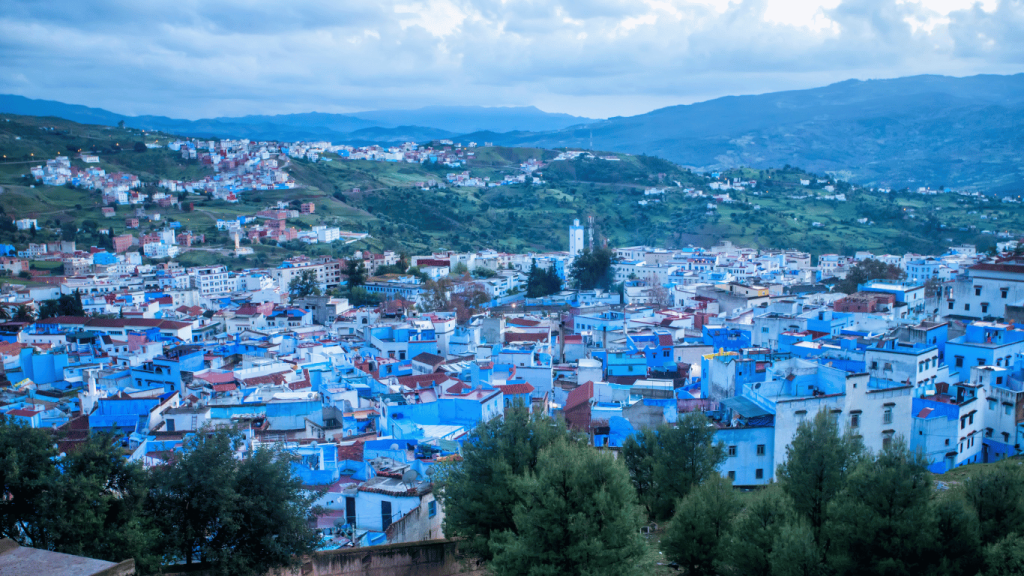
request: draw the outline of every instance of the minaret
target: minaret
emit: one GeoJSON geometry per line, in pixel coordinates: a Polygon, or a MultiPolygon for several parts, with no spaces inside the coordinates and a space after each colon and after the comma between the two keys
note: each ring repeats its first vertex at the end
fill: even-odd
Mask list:
{"type": "Polygon", "coordinates": [[[569,249],[570,257],[573,258],[583,252],[585,246],[584,229],[581,225],[579,219],[575,219],[573,224],[570,228],[569,235],[569,249]]]}

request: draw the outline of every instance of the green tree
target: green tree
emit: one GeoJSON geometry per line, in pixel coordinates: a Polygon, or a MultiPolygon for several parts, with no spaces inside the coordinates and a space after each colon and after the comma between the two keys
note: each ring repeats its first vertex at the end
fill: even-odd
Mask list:
{"type": "MultiPolygon", "coordinates": [[[[497,272],[488,268],[482,267],[477,267],[472,271],[472,275],[477,278],[492,278],[497,276],[497,272]]],[[[466,272],[461,272],[462,275],[466,272]]]]}
{"type": "Polygon", "coordinates": [[[1024,533],[1024,473],[1017,462],[1002,462],[992,466],[982,467],[972,473],[962,486],[963,495],[969,505],[976,511],[980,524],[980,537],[982,542],[992,543],[1012,533],[1024,533]]]}
{"type": "Polygon", "coordinates": [[[925,574],[936,559],[937,522],[930,503],[932,492],[932,479],[925,459],[919,454],[912,453],[903,437],[898,437],[874,459],[865,459],[859,462],[846,481],[846,486],[829,505],[825,530],[828,534],[830,546],[827,552],[828,561],[838,574],[881,574],[904,575],[925,574]]]}
{"type": "Polygon", "coordinates": [[[681,498],[687,495],[693,487],[717,475],[716,469],[726,458],[723,445],[714,443],[714,428],[710,426],[707,418],[701,412],[691,412],[680,418],[675,427],[661,425],[653,432],[644,432],[627,439],[622,449],[625,464],[642,503],[652,519],[666,519],[672,517],[675,504],[681,498]]]}
{"type": "Polygon", "coordinates": [[[302,271],[291,279],[288,286],[289,293],[292,299],[308,296],[319,296],[322,292],[316,277],[315,271],[306,269],[302,271]]]}
{"type": "Polygon", "coordinates": [[[781,529],[798,520],[790,498],[776,486],[757,492],[734,521],[730,529],[730,534],[724,549],[724,562],[734,574],[746,576],[771,576],[772,570],[769,558],[774,548],[775,541],[781,529]]]}
{"type": "Polygon", "coordinates": [[[648,518],[653,518],[656,507],[657,495],[654,477],[654,470],[656,462],[656,452],[658,448],[658,437],[655,429],[645,428],[626,438],[620,451],[625,466],[638,497],[639,503],[645,508],[648,518]]]}
{"type": "Polygon", "coordinates": [[[295,457],[277,447],[261,447],[239,463],[235,483],[238,500],[236,523],[238,529],[233,531],[229,545],[230,555],[223,564],[229,574],[263,575],[278,567],[296,565],[300,557],[315,552],[321,539],[311,520],[322,512],[314,503],[321,494],[305,490],[300,478],[294,475],[290,466],[295,457]]]}
{"type": "Polygon", "coordinates": [[[716,475],[695,488],[677,504],[675,513],[660,543],[660,547],[668,559],[676,562],[685,569],[687,574],[698,576],[714,576],[722,557],[731,522],[739,510],[740,505],[729,481],[716,475]]]}
{"type": "Polygon", "coordinates": [[[847,276],[836,285],[836,290],[849,294],[856,292],[859,284],[874,280],[901,280],[905,278],[905,272],[897,266],[884,263],[875,259],[869,258],[856,263],[848,272],[847,276]]]}
{"type": "Polygon", "coordinates": [[[467,265],[463,262],[458,262],[455,266],[451,268],[451,273],[460,276],[465,274],[469,271],[467,265]]]}
{"type": "Polygon", "coordinates": [[[850,472],[863,455],[863,445],[857,437],[839,434],[838,423],[827,411],[821,410],[812,420],[801,423],[792,442],[786,449],[786,460],[778,468],[777,477],[786,493],[792,498],[796,511],[807,520],[821,545],[821,529],[824,524],[828,505],[843,488],[850,472]]]}
{"type": "Polygon", "coordinates": [[[610,454],[601,452],[581,442],[563,439],[540,451],[536,470],[516,479],[513,489],[522,500],[515,506],[513,517],[515,528],[501,532],[492,539],[493,559],[487,567],[497,576],[571,575],[614,576],[645,573],[642,564],[647,548],[640,531],[642,514],[625,470],[610,454]]]}
{"type": "Polygon", "coordinates": [[[488,542],[494,534],[505,531],[516,531],[513,512],[520,499],[515,488],[515,479],[536,469],[540,451],[557,440],[571,435],[562,421],[530,413],[522,402],[517,401],[515,405],[507,410],[504,418],[496,418],[479,424],[463,444],[461,461],[441,467],[435,485],[445,510],[444,531],[448,537],[463,537],[467,551],[486,560],[493,556],[488,542]]]}
{"type": "Polygon", "coordinates": [[[613,282],[613,271],[612,266],[616,260],[614,254],[609,248],[598,248],[591,251],[588,247],[574,259],[570,268],[569,275],[578,289],[589,290],[596,288],[608,289],[613,282]]]}
{"type": "Polygon", "coordinates": [[[60,470],[40,500],[42,513],[39,524],[47,542],[47,548],[61,552],[118,562],[127,558],[134,558],[140,570],[154,569],[160,564],[155,546],[158,535],[145,513],[144,505],[147,492],[147,475],[140,465],[127,463],[118,438],[109,434],[94,434],[60,462],[60,470]]]}
{"type": "Polygon", "coordinates": [[[975,576],[981,568],[982,551],[978,516],[959,494],[954,493],[945,497],[934,498],[932,504],[938,536],[935,547],[942,552],[937,566],[933,573],[944,576],[975,576]]]}
{"type": "Polygon", "coordinates": [[[345,272],[347,279],[346,285],[351,289],[365,284],[367,276],[367,272],[365,262],[360,258],[354,258],[347,259],[345,272]]]}
{"type": "Polygon", "coordinates": [[[233,431],[221,429],[216,431],[205,430],[188,438],[184,443],[183,450],[171,463],[151,469],[152,487],[150,498],[151,514],[161,533],[160,547],[166,558],[185,562],[188,566],[197,561],[221,565],[229,561],[230,550],[226,547],[233,541],[232,532],[238,528],[237,515],[240,499],[235,490],[238,462],[234,457],[234,451],[240,439],[233,431]]]}
{"type": "Polygon", "coordinates": [[[45,548],[45,535],[38,522],[44,512],[41,506],[41,496],[52,483],[57,473],[53,461],[57,454],[51,438],[42,430],[32,428],[0,413],[0,492],[6,496],[0,499],[0,535],[24,545],[45,548]]]}
{"type": "Polygon", "coordinates": [[[772,576],[824,576],[827,572],[823,564],[821,552],[815,540],[815,532],[804,520],[796,523],[781,526],[773,543],[772,551],[767,559],[771,569],[772,576]]]}
{"type": "Polygon", "coordinates": [[[1024,536],[1018,533],[1013,533],[1006,536],[995,543],[987,546],[984,552],[985,576],[1018,576],[1024,573],[1024,536]]]}
{"type": "Polygon", "coordinates": [[[146,478],[143,469],[127,462],[117,440],[110,435],[96,434],[79,444],[76,451],[64,456],[57,455],[51,434],[44,430],[30,428],[0,415],[0,488],[7,497],[0,499],[0,535],[31,547],[118,562],[133,557],[141,570],[150,570],[158,564],[155,548],[156,536],[144,514],[143,504],[146,493],[146,478]]]}

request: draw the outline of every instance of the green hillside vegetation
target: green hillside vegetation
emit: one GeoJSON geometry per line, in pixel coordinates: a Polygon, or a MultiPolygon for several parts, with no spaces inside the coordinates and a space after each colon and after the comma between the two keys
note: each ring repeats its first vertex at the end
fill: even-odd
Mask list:
{"type": "MultiPolygon", "coordinates": [[[[675,248],[692,245],[711,246],[722,240],[762,248],[794,248],[815,254],[858,251],[940,253],[951,244],[974,243],[984,250],[993,246],[997,236],[982,231],[1024,230],[1024,206],[971,196],[874,192],[788,166],[778,169],[737,169],[721,173],[723,179],[757,180],[756,188],[728,191],[734,203],[714,202],[709,177],[656,157],[600,152],[594,155],[619,157],[619,161],[580,158],[570,161],[552,161],[559,151],[535,148],[477,147],[462,167],[342,159],[325,153],[326,162],[291,161],[288,169],[301,186],[295,190],[247,191],[236,205],[197,195],[181,195],[183,210],[146,205],[147,213],[161,213],[161,221],[143,224],[143,232],[177,221],[183,230],[207,235],[207,242],[181,255],[182,264],[226,262],[238,268],[273,264],[297,250],[310,254],[347,255],[360,248],[418,253],[437,249],[527,251],[566,250],[566,228],[574,218],[595,217],[595,231],[611,245],[649,244],[675,248]],[[257,245],[253,256],[243,259],[226,258],[233,239],[215,227],[217,220],[252,214],[279,201],[316,203],[316,212],[288,222],[301,230],[321,223],[372,234],[371,239],[350,245],[308,246],[294,241],[283,247],[257,245]],[[421,188],[430,181],[444,184],[447,173],[469,171],[471,175],[499,183],[505,175],[519,175],[519,165],[531,157],[550,163],[538,173],[543,182],[494,187],[421,188]],[[687,198],[684,189],[705,190],[707,197],[687,198]],[[665,195],[644,196],[645,188],[665,189],[665,195]],[[840,193],[847,195],[845,203],[825,197],[840,193]]],[[[134,214],[135,207],[117,206],[115,218],[103,218],[98,192],[61,187],[34,186],[28,170],[59,153],[72,155],[74,164],[84,167],[74,156],[78,150],[96,150],[105,169],[137,173],[152,194],[159,178],[195,178],[212,172],[164,148],[134,152],[134,142],[164,142],[170,135],[87,125],[49,118],[0,116],[0,199],[0,207],[8,217],[38,218],[41,229],[35,235],[0,229],[0,241],[19,244],[57,238],[75,228],[80,245],[104,245],[106,236],[97,231],[125,232],[125,218],[134,214]]]]}

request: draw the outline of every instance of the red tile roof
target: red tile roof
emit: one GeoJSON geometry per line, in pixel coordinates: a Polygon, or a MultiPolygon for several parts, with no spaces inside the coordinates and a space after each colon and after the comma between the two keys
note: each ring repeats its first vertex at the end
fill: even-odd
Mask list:
{"type": "Polygon", "coordinates": [[[226,384],[217,384],[212,387],[215,392],[229,392],[235,390],[238,386],[234,383],[228,383],[226,384]]]}
{"type": "Polygon", "coordinates": [[[395,377],[399,384],[412,388],[425,388],[448,381],[453,379],[446,374],[438,372],[439,373],[419,374],[395,377]]]}
{"type": "Polygon", "coordinates": [[[530,383],[518,383],[517,384],[499,385],[494,386],[506,396],[525,394],[531,394],[535,389],[530,383]]]}
{"type": "Polygon", "coordinates": [[[338,461],[348,460],[353,461],[363,461],[364,447],[364,442],[358,440],[349,446],[345,446],[339,445],[337,457],[338,461]]]}
{"type": "Polygon", "coordinates": [[[658,334],[658,342],[660,346],[673,346],[674,342],[672,336],[667,334],[658,334]]]}
{"type": "Polygon", "coordinates": [[[543,342],[549,340],[550,334],[548,333],[521,333],[505,332],[505,339],[506,343],[521,342],[543,342]]]}
{"type": "Polygon", "coordinates": [[[193,377],[214,384],[222,384],[236,381],[235,375],[231,372],[207,372],[209,373],[197,374],[193,377]]]}
{"type": "Polygon", "coordinates": [[[593,397],[593,381],[589,381],[571,391],[568,395],[564,411],[568,411],[586,403],[593,397]]]}

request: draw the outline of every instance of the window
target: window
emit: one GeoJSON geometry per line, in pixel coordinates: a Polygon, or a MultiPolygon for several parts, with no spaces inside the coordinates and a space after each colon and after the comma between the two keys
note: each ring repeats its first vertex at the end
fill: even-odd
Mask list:
{"type": "Polygon", "coordinates": [[[886,432],[883,432],[883,436],[882,443],[883,449],[887,449],[891,446],[893,434],[890,430],[886,432]]]}
{"type": "Polygon", "coordinates": [[[994,411],[996,406],[996,401],[989,398],[988,402],[988,406],[990,411],[994,411]]]}
{"type": "Polygon", "coordinates": [[[962,356],[956,356],[955,359],[955,367],[959,368],[963,367],[964,363],[964,357],[962,356]]]}
{"type": "Polygon", "coordinates": [[[737,447],[734,445],[728,447],[728,456],[731,457],[735,457],[737,454],[737,447]]]}
{"type": "Polygon", "coordinates": [[[989,438],[991,438],[993,434],[993,429],[991,428],[986,428],[985,431],[985,436],[989,438]]]}
{"type": "Polygon", "coordinates": [[[436,516],[436,500],[433,500],[428,503],[428,518],[432,518],[436,516]]]}
{"type": "Polygon", "coordinates": [[[954,309],[954,301],[949,301],[948,304],[948,309],[950,310],[954,309]]]}
{"type": "Polygon", "coordinates": [[[1001,385],[1003,382],[1003,378],[1004,377],[1000,376],[996,378],[996,383],[997,385],[1001,385]]]}
{"type": "Polygon", "coordinates": [[[981,312],[983,313],[987,313],[989,304],[987,303],[982,303],[981,306],[981,312]]]}
{"type": "Polygon", "coordinates": [[[979,286],[975,286],[974,289],[976,297],[981,295],[982,288],[979,286]]]}
{"type": "Polygon", "coordinates": [[[764,444],[761,444],[757,445],[756,453],[758,456],[762,456],[766,454],[766,445],[764,444]]]}
{"type": "Polygon", "coordinates": [[[985,365],[985,360],[982,358],[978,358],[977,361],[977,365],[980,366],[981,366],[985,365]]]}
{"type": "Polygon", "coordinates": [[[798,424],[803,422],[805,420],[806,416],[806,411],[799,411],[795,412],[795,417],[798,424]]]}
{"type": "Polygon", "coordinates": [[[762,329],[762,333],[766,334],[769,333],[769,328],[767,327],[763,327],[762,329]]]}
{"type": "Polygon", "coordinates": [[[729,471],[727,475],[729,480],[731,481],[735,481],[735,471],[729,471]]]}
{"type": "Polygon", "coordinates": [[[1004,442],[1007,443],[1008,443],[1009,439],[1009,433],[1007,432],[1003,432],[1002,434],[1004,442]]]}
{"type": "Polygon", "coordinates": [[[850,427],[853,428],[858,428],[859,426],[859,414],[851,414],[850,421],[850,427]]]}
{"type": "Polygon", "coordinates": [[[1012,411],[1012,406],[1007,404],[1004,404],[1004,411],[1005,415],[1011,415],[1012,411]]]}
{"type": "Polygon", "coordinates": [[[964,310],[966,311],[970,311],[970,304],[965,304],[964,306],[964,310]]]}
{"type": "Polygon", "coordinates": [[[888,362],[885,362],[883,366],[883,370],[892,370],[892,364],[888,362]]]}
{"type": "Polygon", "coordinates": [[[669,350],[665,350],[664,352],[664,356],[665,358],[669,358],[671,355],[671,351],[669,350]]]}
{"type": "Polygon", "coordinates": [[[877,361],[872,361],[871,364],[871,369],[874,370],[878,368],[878,364],[877,361]]]}
{"type": "Polygon", "coordinates": [[[763,469],[756,469],[755,474],[755,478],[761,480],[759,479],[763,479],[763,469]]]}
{"type": "Polygon", "coordinates": [[[1001,291],[1001,297],[1002,299],[1006,299],[1008,294],[1008,289],[1006,288],[1001,288],[1000,293],[1001,291]]]}
{"type": "Polygon", "coordinates": [[[960,422],[961,426],[961,429],[965,429],[966,425],[967,419],[966,417],[961,417],[960,422]]]}
{"type": "Polygon", "coordinates": [[[973,424],[974,420],[974,412],[971,412],[968,416],[968,422],[969,424],[973,424]]]}
{"type": "Polygon", "coordinates": [[[893,420],[893,411],[891,407],[886,407],[883,416],[883,424],[891,424],[893,420]]]}

